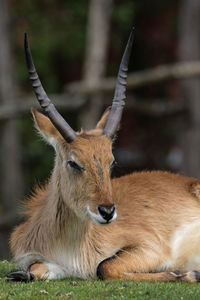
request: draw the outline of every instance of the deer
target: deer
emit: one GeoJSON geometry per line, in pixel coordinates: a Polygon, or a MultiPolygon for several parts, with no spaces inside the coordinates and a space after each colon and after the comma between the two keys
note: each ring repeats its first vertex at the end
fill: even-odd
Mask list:
{"type": "Polygon", "coordinates": [[[34,193],[26,202],[25,221],[14,229],[11,235],[10,245],[14,261],[20,266],[20,270],[9,274],[8,280],[27,282],[41,280],[52,280],[71,277],[85,279],[173,282],[200,282],[200,180],[164,171],[147,171],[137,172],[117,178],[111,179],[111,170],[115,162],[112,150],[112,145],[118,130],[126,98],[126,84],[128,68],[134,34],[133,28],[122,58],[118,73],[112,106],[107,109],[93,130],[75,132],[57,110],[47,95],[39,79],[31,54],[26,33],[24,43],[27,67],[33,88],[44,114],[34,109],[32,111],[35,126],[43,139],[55,149],[55,164],[49,180],[44,186],[36,188],[34,193]]]}

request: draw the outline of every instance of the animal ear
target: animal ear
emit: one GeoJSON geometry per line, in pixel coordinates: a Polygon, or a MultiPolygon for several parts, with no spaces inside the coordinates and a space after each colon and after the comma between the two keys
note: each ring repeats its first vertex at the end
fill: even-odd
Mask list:
{"type": "Polygon", "coordinates": [[[104,128],[107,122],[108,118],[111,108],[111,106],[109,106],[104,112],[101,118],[97,124],[96,129],[104,130],[104,128]]]}
{"type": "Polygon", "coordinates": [[[61,136],[57,129],[55,127],[51,122],[48,117],[47,117],[33,108],[31,109],[31,113],[32,113],[35,125],[36,128],[44,139],[51,145],[55,148],[57,141],[61,136]]]}

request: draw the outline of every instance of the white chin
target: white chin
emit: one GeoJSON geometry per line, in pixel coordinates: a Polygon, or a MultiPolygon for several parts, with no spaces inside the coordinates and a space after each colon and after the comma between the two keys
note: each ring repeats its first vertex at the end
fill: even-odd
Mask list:
{"type": "Polygon", "coordinates": [[[99,225],[106,225],[112,223],[117,217],[117,213],[115,212],[112,218],[113,219],[111,219],[108,221],[105,220],[100,214],[96,214],[91,211],[88,205],[86,208],[86,209],[89,216],[92,220],[94,222],[99,225]]]}

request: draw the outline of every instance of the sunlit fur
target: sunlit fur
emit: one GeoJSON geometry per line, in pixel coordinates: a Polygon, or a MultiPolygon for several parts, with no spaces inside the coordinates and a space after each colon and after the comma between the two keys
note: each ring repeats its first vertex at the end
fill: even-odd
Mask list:
{"type": "Polygon", "coordinates": [[[49,181],[43,188],[36,189],[34,195],[26,203],[26,221],[15,229],[11,237],[11,249],[15,260],[25,269],[32,263],[37,263],[29,269],[35,275],[35,279],[53,279],[73,276],[81,278],[96,278],[109,279],[159,281],[197,281],[197,276],[193,269],[200,271],[200,218],[199,181],[195,179],[160,171],[135,173],[116,179],[110,180],[110,166],[114,158],[112,152],[112,140],[101,134],[107,120],[108,112],[104,115],[94,130],[78,133],[78,138],[71,143],[67,144],[48,119],[37,111],[33,111],[36,126],[42,135],[56,150],[55,165],[49,181]],[[109,207],[114,204],[116,208],[116,214],[111,223],[106,225],[96,224],[88,213],[87,206],[93,214],[98,215],[98,205],[109,207]],[[70,160],[76,161],[85,171],[80,171],[73,169],[66,163],[70,160]],[[180,270],[184,275],[177,275],[174,270],[180,270]]]}

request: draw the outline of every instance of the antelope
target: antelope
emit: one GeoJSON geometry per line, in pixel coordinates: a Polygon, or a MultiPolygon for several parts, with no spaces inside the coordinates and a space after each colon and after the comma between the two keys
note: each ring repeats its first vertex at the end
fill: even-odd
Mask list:
{"type": "Polygon", "coordinates": [[[34,65],[27,39],[25,34],[25,48],[26,60],[30,79],[37,98],[46,116],[32,108],[32,113],[36,127],[41,135],[55,150],[55,164],[50,178],[47,184],[41,188],[37,187],[34,193],[26,203],[26,221],[22,224],[17,226],[11,236],[10,244],[14,260],[18,263],[22,270],[9,274],[8,278],[15,281],[50,280],[71,277],[86,279],[97,279],[170,282],[195,282],[200,281],[200,180],[162,171],[150,171],[134,173],[119,178],[111,179],[111,169],[115,162],[112,152],[112,143],[118,129],[126,97],[126,80],[134,33],[132,29],[120,66],[112,105],[102,116],[94,130],[75,132],[58,112],[43,88],[34,65]]]}

